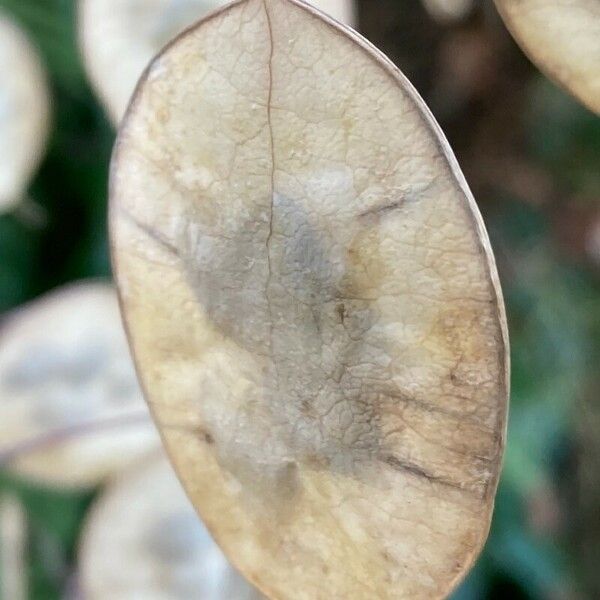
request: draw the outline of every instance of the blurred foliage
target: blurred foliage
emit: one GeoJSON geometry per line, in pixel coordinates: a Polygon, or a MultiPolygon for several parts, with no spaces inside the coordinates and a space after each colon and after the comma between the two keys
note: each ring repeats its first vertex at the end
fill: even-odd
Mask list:
{"type": "Polygon", "coordinates": [[[26,512],[28,521],[27,525],[28,557],[29,570],[28,577],[29,597],[33,600],[58,600],[65,597],[64,591],[69,585],[74,573],[78,540],[85,514],[93,498],[93,492],[55,490],[39,486],[5,475],[0,477],[0,492],[12,491],[16,493],[26,512]]]}
{"type": "MultiPolygon", "coordinates": [[[[361,0],[359,5],[362,30],[410,75],[436,112],[468,176],[486,219],[498,260],[508,308],[512,350],[512,398],[507,453],[491,534],[482,558],[453,598],[457,600],[594,598],[572,539],[572,471],[577,469],[579,453],[587,452],[577,435],[579,415],[599,412],[593,378],[600,359],[600,249],[584,243],[592,226],[600,227],[600,121],[532,69],[494,17],[490,2],[484,2],[467,23],[445,28],[430,21],[413,0],[378,0],[377,4],[361,0]],[[475,72],[468,71],[461,93],[445,82],[443,48],[458,48],[471,52],[475,72]],[[493,59],[484,51],[488,46],[494,49],[493,59]],[[411,17],[403,24],[402,13],[411,17]]],[[[0,9],[8,10],[29,32],[45,59],[54,100],[52,133],[46,157],[29,191],[30,207],[0,217],[0,314],[64,282],[110,273],[105,222],[108,166],[114,133],[86,81],[77,46],[75,5],[72,0],[0,0],[0,9]]],[[[28,509],[31,598],[42,600],[58,599],[74,569],[78,535],[92,493],[50,491],[3,475],[0,490],[15,490],[28,509]]],[[[593,540],[591,547],[600,557],[600,540],[593,540]]],[[[585,487],[578,494],[599,493],[585,487]]],[[[461,57],[453,51],[451,65],[461,57]]],[[[600,485],[597,477],[587,486],[600,485]]]]}

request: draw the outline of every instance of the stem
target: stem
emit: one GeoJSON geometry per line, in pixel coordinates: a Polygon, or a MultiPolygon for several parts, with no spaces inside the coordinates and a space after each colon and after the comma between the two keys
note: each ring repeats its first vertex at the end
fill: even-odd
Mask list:
{"type": "Polygon", "coordinates": [[[1,597],[12,600],[27,600],[26,560],[27,524],[24,508],[16,496],[8,494],[0,498],[0,532],[1,566],[0,589],[2,593],[1,597]]]}
{"type": "Polygon", "coordinates": [[[145,422],[152,423],[146,410],[115,417],[80,423],[64,427],[17,443],[11,447],[0,449],[0,466],[5,466],[24,455],[31,454],[65,442],[69,440],[80,436],[89,435],[102,431],[139,424],[145,422]]]}

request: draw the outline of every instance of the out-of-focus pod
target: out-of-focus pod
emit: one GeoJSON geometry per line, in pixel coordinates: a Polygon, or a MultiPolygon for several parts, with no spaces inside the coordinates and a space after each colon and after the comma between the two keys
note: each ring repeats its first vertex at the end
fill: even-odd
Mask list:
{"type": "Polygon", "coordinates": [[[38,165],[46,144],[49,120],[49,94],[44,69],[36,50],[20,27],[4,13],[0,11],[0,213],[11,209],[24,197],[28,184],[38,165]]]}
{"type": "Polygon", "coordinates": [[[44,484],[65,487],[82,487],[94,485],[158,447],[159,441],[141,394],[125,340],[114,290],[108,283],[88,282],[74,285],[48,294],[10,315],[0,326],[0,457],[3,466],[22,476],[44,484]]]}
{"type": "Polygon", "coordinates": [[[136,470],[126,473],[105,492],[92,510],[85,526],[80,555],[81,584],[86,600],[129,600],[134,597],[149,600],[171,600],[175,598],[196,598],[204,600],[258,600],[263,598],[228,562],[194,511],[166,458],[159,456],[136,470]]]}
{"type": "Polygon", "coordinates": [[[495,0],[498,9],[515,39],[535,64],[549,76],[595,113],[600,114],[600,0],[495,0]]]}
{"type": "MultiPolygon", "coordinates": [[[[113,123],[118,124],[126,109],[137,82],[147,64],[162,47],[179,33],[210,12],[227,4],[228,0],[79,0],[79,36],[85,64],[89,77],[113,123]]],[[[355,25],[356,17],[354,0],[315,0],[310,3],[339,21],[351,26],[355,25]]]]}
{"type": "Polygon", "coordinates": [[[423,4],[430,15],[437,21],[443,24],[447,24],[460,21],[466,18],[472,10],[474,5],[474,0],[422,0],[423,4]]]}

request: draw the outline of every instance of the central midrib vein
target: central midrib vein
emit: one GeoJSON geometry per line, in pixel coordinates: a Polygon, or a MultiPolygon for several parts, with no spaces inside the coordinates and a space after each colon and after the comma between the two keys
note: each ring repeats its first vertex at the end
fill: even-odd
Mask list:
{"type": "Polygon", "coordinates": [[[275,160],[274,139],[272,121],[273,64],[274,45],[273,32],[271,19],[267,4],[267,0],[263,0],[263,6],[265,13],[270,45],[270,50],[268,62],[268,70],[269,82],[267,100],[267,123],[270,141],[271,161],[270,209],[269,216],[269,228],[266,240],[267,262],[268,271],[265,291],[270,325],[270,342],[271,356],[274,352],[273,341],[274,323],[270,297],[270,292],[272,275],[271,252],[271,245],[273,234],[274,202],[275,186],[275,160]]]}

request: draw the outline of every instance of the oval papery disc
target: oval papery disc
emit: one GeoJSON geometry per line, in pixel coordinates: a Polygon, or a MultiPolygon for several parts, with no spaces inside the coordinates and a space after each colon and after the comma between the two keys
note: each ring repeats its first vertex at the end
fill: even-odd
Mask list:
{"type": "Polygon", "coordinates": [[[195,505],[231,560],[272,599],[438,598],[452,588],[479,551],[487,534],[502,452],[507,404],[507,347],[503,307],[489,243],[475,203],[441,132],[416,92],[392,64],[362,38],[294,0],[241,0],[207,19],[171,45],[146,72],[120,132],[113,161],[111,188],[113,256],[130,339],[147,396],[172,458],[195,505]]]}
{"type": "Polygon", "coordinates": [[[150,600],[196,599],[203,600],[259,600],[262,596],[233,569],[198,518],[183,491],[171,467],[165,458],[158,458],[127,472],[105,492],[92,509],[84,528],[83,542],[79,556],[82,590],[87,600],[129,600],[133,598],[150,600]]]}
{"type": "Polygon", "coordinates": [[[0,212],[12,207],[16,203],[23,199],[29,180],[37,166],[46,142],[49,116],[49,98],[44,71],[36,51],[20,28],[0,11],[0,212]]]}
{"type": "MultiPolygon", "coordinates": [[[[113,122],[119,124],[136,84],[144,69],[157,52],[174,36],[203,16],[225,4],[228,0],[80,0],[80,12],[79,25],[81,45],[89,75],[113,122]]],[[[354,0],[315,0],[314,4],[340,21],[353,25],[355,16],[354,9],[354,0]]]]}
{"type": "Polygon", "coordinates": [[[159,446],[158,436],[146,409],[135,375],[119,316],[116,294],[109,284],[93,282],[73,285],[51,293],[27,305],[8,317],[0,328],[0,456],[20,448],[8,467],[21,475],[50,485],[67,486],[92,486],[159,446]]]}
{"type": "Polygon", "coordinates": [[[592,110],[600,115],[600,0],[495,0],[499,10],[515,39],[536,65],[592,110]]]}

